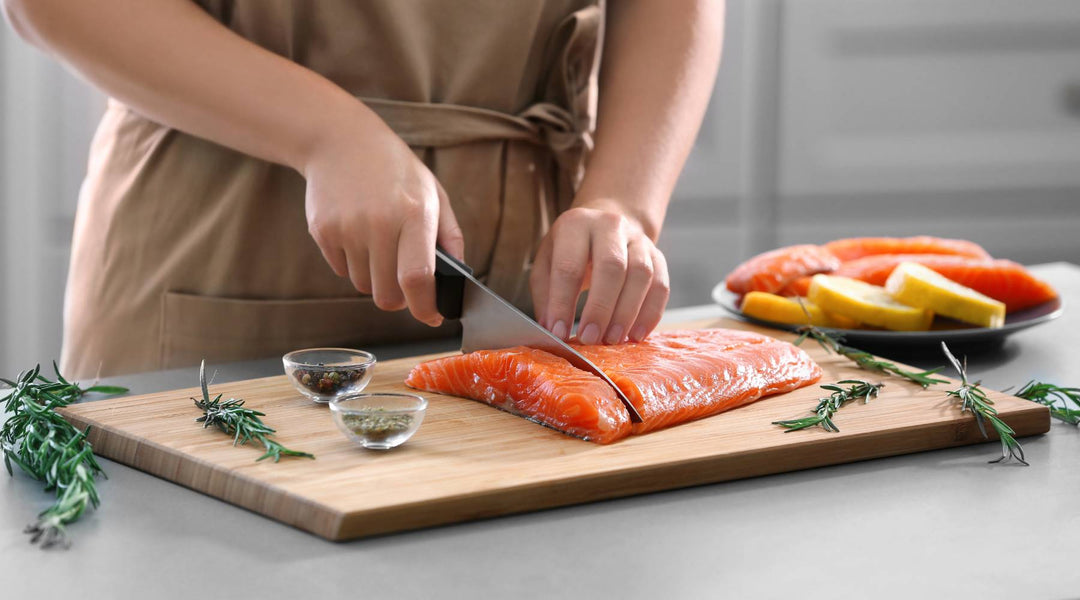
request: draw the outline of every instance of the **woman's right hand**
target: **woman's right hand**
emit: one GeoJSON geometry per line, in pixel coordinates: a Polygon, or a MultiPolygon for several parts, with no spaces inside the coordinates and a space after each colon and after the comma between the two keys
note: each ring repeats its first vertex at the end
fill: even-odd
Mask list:
{"type": "Polygon", "coordinates": [[[436,308],[434,275],[436,242],[457,258],[463,258],[464,240],[444,190],[431,172],[396,134],[369,109],[360,105],[355,116],[316,140],[302,171],[307,180],[306,211],[309,231],[336,275],[349,278],[358,291],[372,295],[377,307],[390,311],[408,308],[417,320],[436,327],[443,321],[436,308]]]}

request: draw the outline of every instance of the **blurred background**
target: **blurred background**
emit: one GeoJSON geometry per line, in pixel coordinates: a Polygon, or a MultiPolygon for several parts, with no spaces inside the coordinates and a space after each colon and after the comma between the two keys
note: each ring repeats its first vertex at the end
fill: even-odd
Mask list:
{"type": "MultiPolygon", "coordinates": [[[[852,236],[927,234],[976,240],[993,254],[1027,264],[1080,258],[1080,1],[1063,0],[728,0],[728,25],[723,66],[703,129],[675,195],[660,243],[672,265],[672,307],[708,303],[712,287],[737,263],[752,254],[782,245],[852,236]]],[[[24,43],[6,26],[0,29],[0,375],[12,376],[18,370],[59,356],[63,294],[75,207],[90,141],[105,99],[53,61],[24,43]]]]}

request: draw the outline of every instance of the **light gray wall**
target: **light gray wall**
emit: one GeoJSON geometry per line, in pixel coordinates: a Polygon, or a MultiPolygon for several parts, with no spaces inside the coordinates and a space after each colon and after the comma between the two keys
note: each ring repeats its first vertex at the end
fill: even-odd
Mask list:
{"type": "MultiPolygon", "coordinates": [[[[724,62],[706,121],[675,195],[661,241],[672,268],[672,306],[706,303],[712,286],[747,255],[782,244],[819,241],[851,235],[905,235],[923,233],[976,239],[993,253],[1025,262],[1080,259],[1080,121],[1080,1],[1056,0],[730,0],[724,62]]],[[[92,133],[103,106],[102,97],[4,28],[0,37],[0,375],[59,356],[62,298],[76,198],[92,133]]]]}
{"type": "Polygon", "coordinates": [[[22,369],[59,358],[63,293],[77,193],[83,177],[90,139],[104,105],[102,96],[64,70],[59,64],[16,37],[6,25],[0,31],[0,162],[0,282],[0,372],[7,378],[22,369]]]}

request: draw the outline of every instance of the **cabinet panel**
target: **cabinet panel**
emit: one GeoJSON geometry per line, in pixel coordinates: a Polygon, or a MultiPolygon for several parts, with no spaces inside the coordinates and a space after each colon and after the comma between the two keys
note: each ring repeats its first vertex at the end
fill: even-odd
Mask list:
{"type": "Polygon", "coordinates": [[[821,0],[814,2],[787,1],[784,6],[782,23],[779,191],[781,195],[1080,186],[1080,1],[951,0],[947,2],[903,0],[821,0]]]}

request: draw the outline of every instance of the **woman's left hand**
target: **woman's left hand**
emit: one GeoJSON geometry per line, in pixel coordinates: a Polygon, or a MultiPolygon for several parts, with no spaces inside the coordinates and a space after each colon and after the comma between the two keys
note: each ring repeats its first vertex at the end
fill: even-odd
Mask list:
{"type": "Polygon", "coordinates": [[[670,288],[666,259],[638,222],[609,207],[594,208],[582,204],[567,211],[558,217],[541,244],[533,265],[530,281],[537,320],[560,339],[568,339],[573,324],[578,297],[583,289],[589,290],[578,330],[578,338],[583,344],[618,343],[626,339],[637,341],[644,339],[658,324],[668,300],[670,288]]]}

